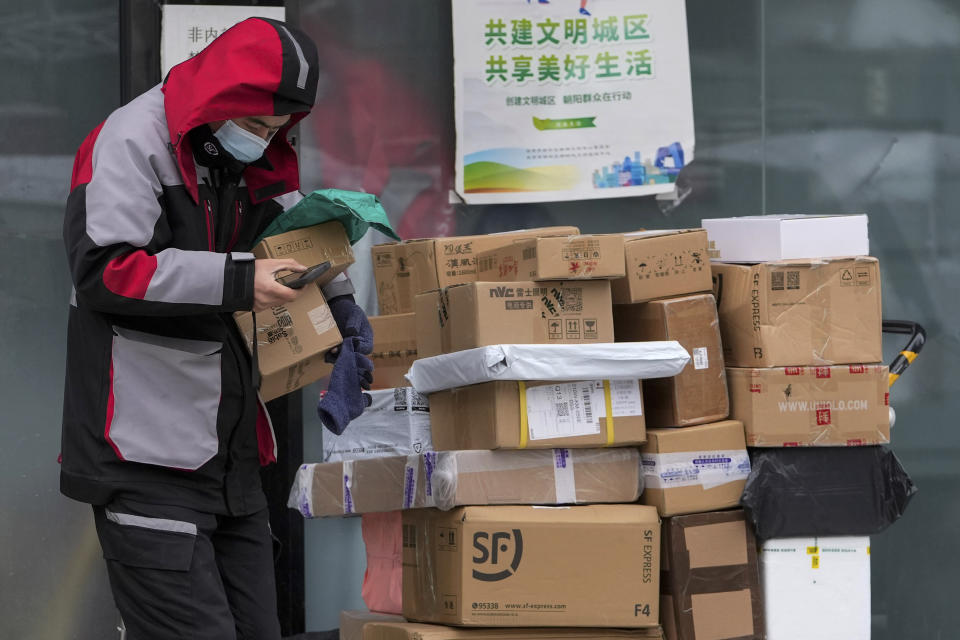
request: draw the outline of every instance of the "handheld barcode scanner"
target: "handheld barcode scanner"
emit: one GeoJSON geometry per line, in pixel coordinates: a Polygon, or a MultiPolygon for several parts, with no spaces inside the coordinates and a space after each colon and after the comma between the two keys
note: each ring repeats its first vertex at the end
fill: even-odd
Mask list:
{"type": "Polygon", "coordinates": [[[277,281],[286,286],[293,289],[300,289],[309,284],[316,281],[328,271],[331,267],[331,262],[327,261],[313,266],[301,273],[294,273],[278,278],[277,281]]]}
{"type": "MultiPolygon", "coordinates": [[[[920,324],[911,321],[885,320],[882,325],[882,332],[906,335],[910,336],[906,345],[898,354],[889,367],[889,377],[888,388],[891,388],[918,356],[926,341],[926,332],[920,324]]],[[[890,422],[891,428],[895,422],[895,412],[892,405],[889,405],[890,422]]]]}

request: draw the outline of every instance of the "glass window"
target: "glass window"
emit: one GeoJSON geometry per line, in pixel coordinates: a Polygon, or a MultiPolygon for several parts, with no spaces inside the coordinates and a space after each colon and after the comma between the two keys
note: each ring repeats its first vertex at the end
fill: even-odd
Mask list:
{"type": "Polygon", "coordinates": [[[61,496],[58,489],[60,430],[66,343],[66,321],[71,287],[61,235],[64,206],[69,190],[74,153],[86,135],[119,104],[118,4],[112,0],[92,0],[82,3],[52,0],[41,3],[5,3],[0,12],[0,161],[0,354],[0,380],[5,406],[4,428],[0,432],[0,560],[0,611],[5,637],[98,639],[115,637],[116,616],[90,508],[61,496]]]}

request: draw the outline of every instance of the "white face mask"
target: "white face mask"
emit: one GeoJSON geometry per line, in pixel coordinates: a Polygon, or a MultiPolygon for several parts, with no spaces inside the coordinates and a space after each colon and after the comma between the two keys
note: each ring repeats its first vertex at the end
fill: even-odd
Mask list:
{"type": "Polygon", "coordinates": [[[224,149],[240,162],[247,164],[252,163],[262,156],[270,141],[264,139],[257,135],[242,128],[231,120],[227,120],[214,134],[224,149]]]}

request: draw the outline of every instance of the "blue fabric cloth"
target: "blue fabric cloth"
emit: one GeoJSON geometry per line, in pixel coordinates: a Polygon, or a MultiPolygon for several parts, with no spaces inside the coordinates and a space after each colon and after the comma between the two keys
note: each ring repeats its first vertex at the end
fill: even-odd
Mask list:
{"type": "Polygon", "coordinates": [[[342,434],[352,420],[360,416],[371,403],[372,399],[368,394],[363,393],[363,389],[369,389],[372,382],[373,364],[371,360],[357,350],[362,339],[356,337],[345,337],[330,376],[327,390],[323,393],[317,406],[318,415],[326,428],[338,435],[342,434]]]}
{"type": "Polygon", "coordinates": [[[373,330],[366,315],[355,301],[353,295],[343,295],[332,299],[328,301],[331,313],[345,342],[347,338],[355,338],[354,347],[355,351],[362,354],[371,354],[373,349],[373,330]]]}

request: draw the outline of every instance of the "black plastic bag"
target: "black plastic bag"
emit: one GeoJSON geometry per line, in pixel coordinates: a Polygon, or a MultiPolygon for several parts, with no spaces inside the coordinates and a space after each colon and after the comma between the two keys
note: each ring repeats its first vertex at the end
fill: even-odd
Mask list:
{"type": "Polygon", "coordinates": [[[871,535],[881,532],[901,516],[917,489],[893,452],[881,446],[827,447],[750,449],[752,471],[747,480],[741,501],[760,539],[793,537],[851,535],[871,535]]]}

